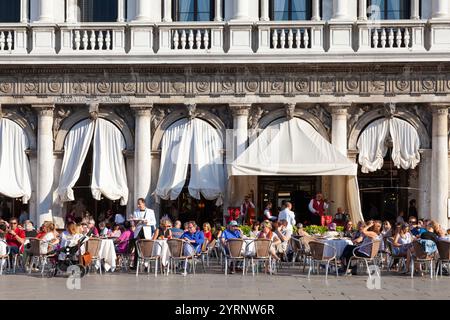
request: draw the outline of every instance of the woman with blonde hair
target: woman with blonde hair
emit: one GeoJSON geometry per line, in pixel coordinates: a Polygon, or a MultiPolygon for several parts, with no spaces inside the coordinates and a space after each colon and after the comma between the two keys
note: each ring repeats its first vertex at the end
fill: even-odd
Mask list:
{"type": "Polygon", "coordinates": [[[156,230],[152,238],[153,240],[162,239],[171,239],[172,237],[172,232],[170,229],[172,225],[172,222],[167,218],[162,218],[160,221],[160,227],[157,229],[156,230]]]}
{"type": "Polygon", "coordinates": [[[260,231],[258,235],[258,239],[267,239],[272,241],[271,247],[270,250],[271,255],[277,260],[279,260],[279,258],[276,254],[276,248],[281,242],[281,241],[278,237],[272,230],[273,228],[272,224],[269,220],[265,220],[261,225],[262,226],[262,230],[260,231]]]}
{"type": "Polygon", "coordinates": [[[208,242],[211,242],[212,238],[211,228],[210,224],[206,222],[206,223],[203,224],[203,228],[204,238],[208,240],[208,242]]]}

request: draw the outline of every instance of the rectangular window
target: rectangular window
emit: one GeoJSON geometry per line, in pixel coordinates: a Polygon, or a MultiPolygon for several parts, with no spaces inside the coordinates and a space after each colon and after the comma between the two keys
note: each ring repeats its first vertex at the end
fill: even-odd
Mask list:
{"type": "Polygon", "coordinates": [[[118,0],[78,0],[78,5],[80,9],[81,19],[82,22],[113,22],[117,21],[118,15],[118,0]]]}
{"type": "Polygon", "coordinates": [[[274,21],[279,21],[302,20],[310,20],[312,15],[312,0],[270,0],[270,11],[271,15],[270,19],[274,21]]]}
{"type": "Polygon", "coordinates": [[[177,21],[212,21],[214,18],[213,14],[214,10],[214,0],[175,0],[174,7],[176,15],[177,21]]]}
{"type": "Polygon", "coordinates": [[[20,22],[20,0],[0,0],[0,23],[9,23],[20,22]]]}
{"type": "Polygon", "coordinates": [[[410,19],[411,11],[410,0],[370,0],[368,4],[369,4],[368,12],[367,13],[369,18],[377,20],[395,20],[410,19]]]}

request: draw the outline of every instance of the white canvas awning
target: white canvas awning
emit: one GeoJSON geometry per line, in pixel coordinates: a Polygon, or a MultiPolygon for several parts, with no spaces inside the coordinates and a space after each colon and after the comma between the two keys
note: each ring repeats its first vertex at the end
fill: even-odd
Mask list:
{"type": "Polygon", "coordinates": [[[268,176],[284,176],[288,175],[303,176],[317,176],[328,175],[347,176],[347,206],[353,220],[358,221],[363,220],[361,210],[357,180],[357,164],[352,162],[325,139],[307,122],[297,118],[274,124],[265,129],[251,145],[233,162],[228,167],[229,176],[261,175],[268,176]]]}

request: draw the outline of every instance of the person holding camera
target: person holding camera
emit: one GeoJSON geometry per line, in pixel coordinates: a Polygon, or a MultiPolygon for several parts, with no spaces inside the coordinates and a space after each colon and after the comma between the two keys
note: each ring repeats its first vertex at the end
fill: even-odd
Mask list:
{"type": "Polygon", "coordinates": [[[9,228],[7,229],[7,233],[5,239],[9,248],[11,256],[19,253],[19,249],[23,244],[25,240],[25,232],[24,230],[19,228],[18,221],[16,218],[11,218],[9,224],[9,228]]]}

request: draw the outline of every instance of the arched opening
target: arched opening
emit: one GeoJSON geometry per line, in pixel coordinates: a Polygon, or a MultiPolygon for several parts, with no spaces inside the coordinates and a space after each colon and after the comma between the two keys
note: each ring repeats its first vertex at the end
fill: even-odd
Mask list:
{"type": "Polygon", "coordinates": [[[79,122],[70,129],[65,139],[64,146],[65,151],[58,190],[59,198],[65,203],[67,218],[79,220],[86,216],[90,216],[98,222],[113,219],[116,212],[126,215],[126,204],[128,200],[128,192],[123,151],[126,147],[125,139],[119,128],[109,121],[101,118],[95,120],[88,119],[79,122]]]}
{"type": "Polygon", "coordinates": [[[21,218],[21,222],[26,219],[30,219],[28,201],[31,196],[31,175],[29,161],[26,151],[29,147],[29,141],[24,131],[18,124],[11,120],[4,118],[0,118],[0,212],[0,218],[7,220],[13,217],[21,218]]]}
{"type": "Polygon", "coordinates": [[[173,220],[179,219],[184,222],[194,220],[199,224],[206,222],[222,222],[222,200],[224,193],[224,176],[222,156],[223,141],[219,132],[211,124],[204,120],[183,118],[175,122],[165,130],[161,143],[161,163],[156,194],[161,199],[160,212],[160,217],[167,215],[173,220]]]}
{"type": "Polygon", "coordinates": [[[419,150],[420,144],[418,133],[414,127],[405,120],[398,118],[380,118],[368,124],[362,131],[358,139],[358,181],[360,189],[362,209],[365,219],[377,219],[395,221],[402,211],[405,222],[410,214],[417,216],[416,208],[410,206],[410,201],[418,199],[425,190],[420,190],[418,181],[419,171],[418,164],[420,160],[419,150]]]}

